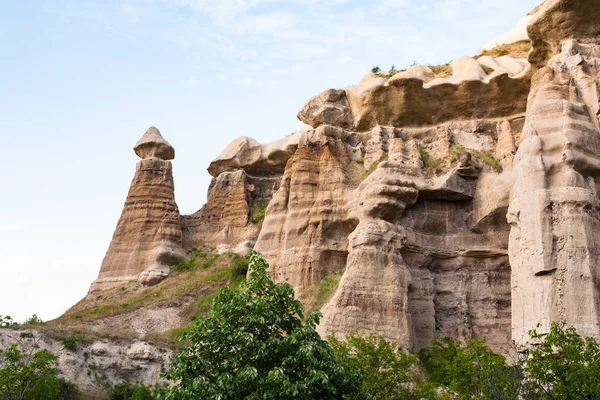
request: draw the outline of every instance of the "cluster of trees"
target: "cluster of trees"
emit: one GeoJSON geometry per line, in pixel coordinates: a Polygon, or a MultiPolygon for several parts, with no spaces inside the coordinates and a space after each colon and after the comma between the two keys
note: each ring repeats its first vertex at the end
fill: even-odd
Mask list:
{"type": "MultiPolygon", "coordinates": [[[[212,315],[196,321],[193,328],[183,336],[189,344],[172,359],[170,369],[163,377],[174,383],[171,387],[152,391],[143,385],[122,384],[115,387],[110,395],[110,400],[189,399],[224,400],[231,399],[344,399],[359,400],[478,399],[482,400],[523,399],[600,399],[600,347],[594,339],[580,337],[574,329],[563,329],[555,323],[547,335],[530,332],[539,344],[528,353],[508,363],[505,357],[490,350],[482,339],[461,343],[451,339],[437,340],[417,354],[409,354],[395,344],[376,335],[350,334],[342,340],[332,336],[326,342],[315,330],[321,315],[314,311],[306,315],[290,284],[275,284],[267,271],[268,265],[256,252],[251,256],[250,271],[246,284],[241,289],[223,288],[214,300],[212,315]]],[[[13,344],[0,355],[0,400],[19,399],[76,399],[76,389],[57,377],[55,356],[43,350],[26,356],[13,344]]]]}
{"type": "Polygon", "coordinates": [[[177,383],[172,388],[154,393],[158,398],[168,400],[197,398],[208,399],[375,399],[379,400],[444,399],[600,399],[600,348],[593,338],[582,339],[574,329],[563,329],[555,323],[547,336],[531,332],[540,344],[519,359],[508,363],[505,357],[490,350],[483,340],[472,340],[464,344],[451,339],[437,340],[414,356],[409,354],[395,344],[375,335],[350,334],[343,341],[330,336],[326,342],[315,331],[321,313],[313,312],[306,315],[290,284],[275,284],[267,271],[268,265],[256,252],[251,256],[250,271],[246,285],[242,290],[222,289],[214,301],[213,314],[196,322],[194,328],[184,336],[190,344],[172,359],[170,371],[163,377],[177,383]]]}

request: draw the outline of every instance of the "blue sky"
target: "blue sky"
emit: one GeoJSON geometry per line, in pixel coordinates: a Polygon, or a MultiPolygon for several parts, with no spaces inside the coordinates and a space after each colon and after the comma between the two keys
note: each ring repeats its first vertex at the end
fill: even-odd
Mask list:
{"type": "Polygon", "coordinates": [[[475,55],[485,43],[513,27],[540,0],[373,0],[369,1],[345,0],[0,0],[0,158],[3,164],[0,176],[0,312],[21,320],[37,312],[44,320],[56,317],[85,295],[89,285],[95,278],[117,222],[137,161],[131,148],[148,127],[155,124],[176,149],[175,171],[176,197],[182,213],[193,213],[203,205],[210,179],[205,167],[230,141],[243,134],[264,142],[280,138],[302,127],[295,114],[310,97],[329,87],[339,88],[357,83],[373,66],[404,68],[416,61],[425,64],[442,64],[462,55],[475,55]]]}

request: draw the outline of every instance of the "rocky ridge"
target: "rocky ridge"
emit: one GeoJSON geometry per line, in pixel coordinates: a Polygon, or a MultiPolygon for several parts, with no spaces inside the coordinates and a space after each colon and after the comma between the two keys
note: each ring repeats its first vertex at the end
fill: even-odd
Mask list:
{"type": "Polygon", "coordinates": [[[141,285],[157,284],[169,274],[169,266],[183,258],[183,250],[210,245],[221,253],[259,251],[265,256],[277,281],[291,283],[299,295],[330,276],[343,274],[338,287],[322,308],[321,334],[361,330],[377,332],[414,351],[426,345],[435,337],[446,336],[462,339],[486,336],[492,349],[505,353],[529,343],[528,331],[540,324],[542,333],[553,320],[577,327],[582,334],[600,336],[598,229],[600,129],[599,115],[600,0],[548,0],[513,31],[495,43],[502,46],[523,42],[523,27],[531,43],[527,58],[487,51],[476,57],[460,57],[444,68],[413,66],[405,71],[366,75],[356,86],[327,90],[309,100],[297,115],[306,126],[292,136],[265,145],[246,137],[236,139],[208,166],[212,179],[207,204],[192,216],[180,216],[174,199],[170,159],[175,155],[152,128],[135,150],[142,157],[121,218],[99,276],[90,291],[100,293],[125,281],[138,280],[141,285]]]}

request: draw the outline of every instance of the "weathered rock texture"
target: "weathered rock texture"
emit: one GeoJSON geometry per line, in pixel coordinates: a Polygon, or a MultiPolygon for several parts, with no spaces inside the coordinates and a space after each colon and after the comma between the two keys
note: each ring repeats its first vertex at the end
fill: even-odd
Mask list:
{"type": "Polygon", "coordinates": [[[25,329],[0,329],[0,348],[5,349],[12,343],[19,343],[22,350],[28,354],[33,351],[46,350],[50,351],[58,356],[57,368],[60,376],[71,382],[75,382],[86,398],[105,398],[107,392],[117,384],[126,381],[133,383],[143,382],[147,383],[159,381],[161,373],[167,370],[172,350],[155,347],[141,341],[134,340],[130,341],[98,338],[90,339],[90,343],[78,344],[74,351],[65,348],[59,337],[62,333],[53,334],[49,332],[25,329]]]}
{"type": "Polygon", "coordinates": [[[135,174],[125,204],[111,243],[103,262],[97,279],[90,288],[90,292],[107,289],[119,285],[122,281],[137,280],[146,285],[156,284],[166,277],[172,264],[186,257],[182,247],[182,231],[179,212],[174,196],[174,188],[171,159],[174,159],[174,148],[164,140],[157,128],[151,127],[135,146],[135,153],[143,159],[137,165],[135,174]]]}
{"type": "MultiPolygon", "coordinates": [[[[529,338],[528,331],[541,324],[538,330],[543,333],[549,330],[551,322],[558,322],[570,326],[576,326],[582,335],[600,337],[600,204],[597,191],[600,175],[599,85],[600,81],[600,64],[599,21],[595,20],[597,29],[589,34],[587,29],[558,31],[552,30],[552,35],[569,35],[563,38],[561,51],[534,75],[522,140],[515,158],[509,217],[512,228],[510,239],[510,251],[512,270],[513,338],[518,345],[526,345],[529,338]],[[576,39],[568,37],[579,32],[576,39]]],[[[566,1],[547,6],[560,15],[549,14],[557,18],[564,18],[560,3],[571,4],[566,1]]],[[[530,30],[543,33],[547,19],[538,19],[530,30]]],[[[561,37],[551,36],[550,43],[559,42],[561,37]]]]}
{"type": "Polygon", "coordinates": [[[361,330],[377,332],[415,351],[441,335],[464,339],[486,336],[493,349],[506,352],[529,343],[528,331],[541,323],[544,331],[553,320],[578,328],[582,334],[600,336],[600,207],[598,193],[600,174],[600,0],[548,0],[540,9],[494,43],[503,45],[526,40],[524,26],[532,44],[528,59],[507,54],[495,58],[493,49],[475,58],[461,57],[443,67],[414,66],[405,71],[367,75],[355,86],[339,90],[330,89],[310,99],[297,115],[307,126],[292,136],[264,146],[247,137],[237,139],[208,167],[213,178],[206,205],[195,214],[179,218],[173,198],[169,161],[171,154],[155,134],[140,143],[141,162],[119,225],[95,288],[100,289],[122,279],[135,279],[150,266],[142,280],[167,273],[155,248],[176,259],[181,249],[210,244],[221,252],[257,250],[264,254],[277,281],[290,283],[300,293],[319,284],[328,275],[343,273],[339,286],[322,309],[324,315],[319,331],[324,334],[361,330]],[[258,218],[266,206],[264,220],[258,218]]]}

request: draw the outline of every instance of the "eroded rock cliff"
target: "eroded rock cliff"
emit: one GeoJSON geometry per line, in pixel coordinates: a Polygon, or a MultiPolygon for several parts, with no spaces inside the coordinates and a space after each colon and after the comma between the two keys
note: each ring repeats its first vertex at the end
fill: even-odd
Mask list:
{"type": "Polygon", "coordinates": [[[182,231],[179,212],[174,196],[174,186],[171,160],[175,155],[173,147],[164,139],[156,128],[150,127],[133,149],[142,160],[137,165],[135,174],[120,218],[111,243],[102,264],[98,278],[91,286],[90,292],[105,290],[131,280],[139,280],[141,284],[150,285],[158,283],[168,275],[170,266],[175,262],[186,258],[182,246],[182,231]]]}
{"type": "Polygon", "coordinates": [[[461,57],[447,65],[436,67],[414,66],[406,70],[366,75],[357,86],[328,90],[310,99],[297,116],[306,126],[291,136],[263,146],[249,137],[238,138],[208,168],[213,178],[206,205],[193,215],[180,217],[173,196],[169,147],[155,133],[135,150],[142,158],[120,221],[94,290],[102,290],[126,279],[154,283],[168,274],[168,265],[181,257],[181,250],[210,245],[221,253],[259,251],[267,258],[275,280],[292,284],[300,298],[329,277],[342,275],[337,288],[321,307],[324,316],[319,329],[323,335],[361,330],[377,332],[415,351],[436,337],[447,336],[463,339],[486,336],[491,347],[504,353],[529,343],[528,331],[540,323],[545,330],[553,320],[578,328],[582,334],[600,336],[599,251],[600,105],[600,0],[548,0],[514,30],[494,43],[504,46],[502,52],[495,52],[492,44],[478,57],[461,57]]]}

